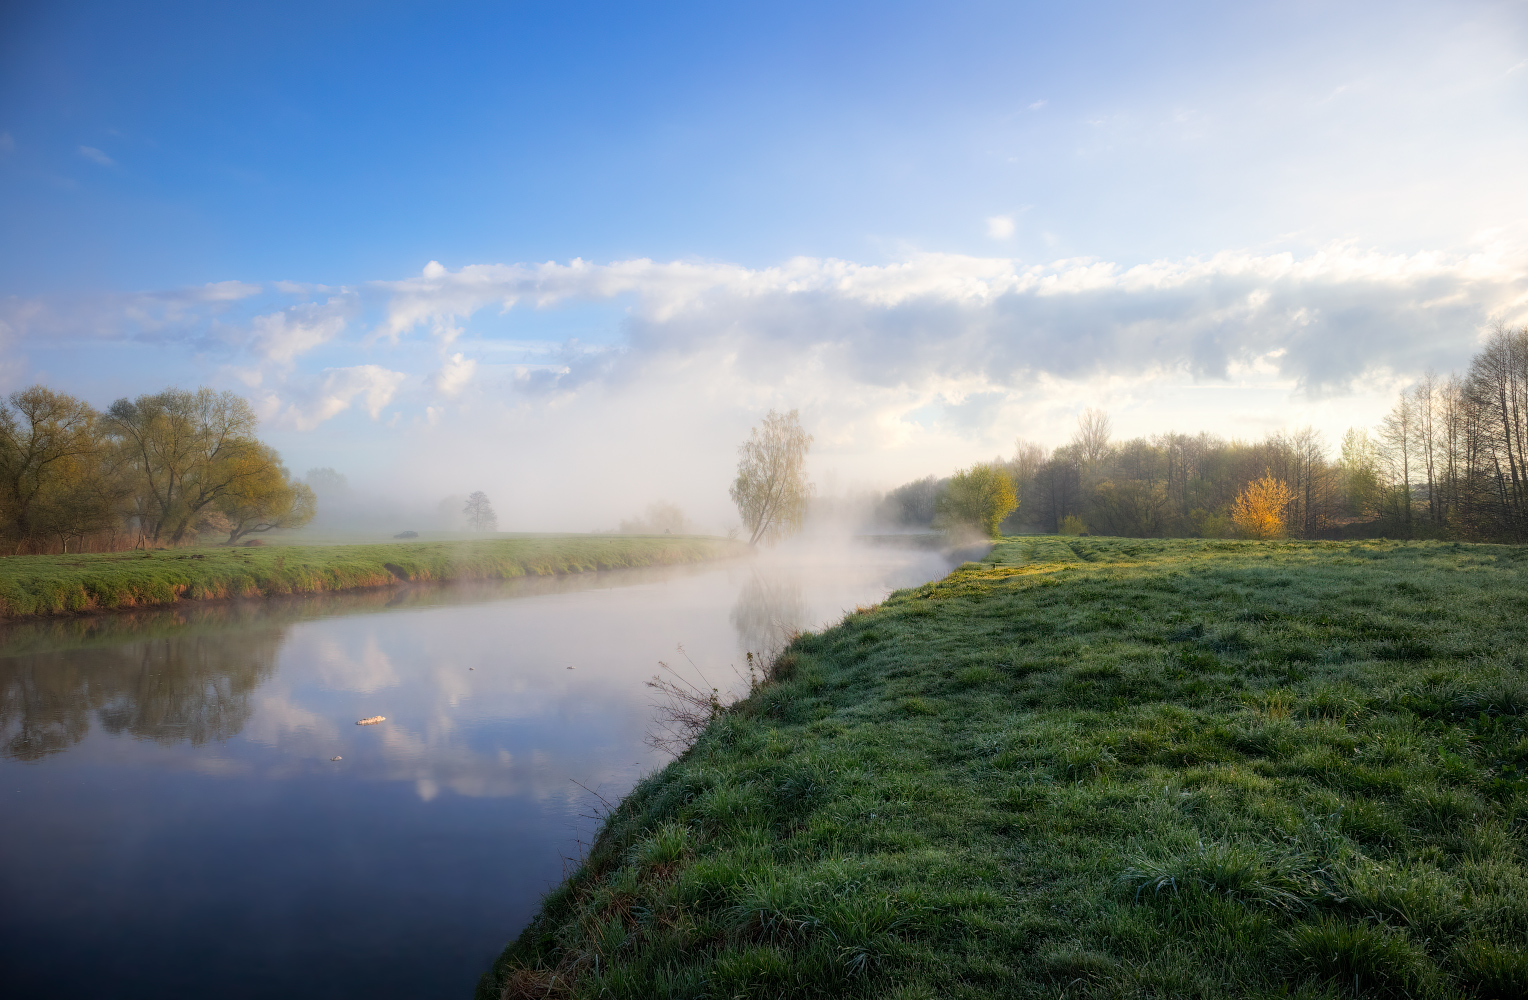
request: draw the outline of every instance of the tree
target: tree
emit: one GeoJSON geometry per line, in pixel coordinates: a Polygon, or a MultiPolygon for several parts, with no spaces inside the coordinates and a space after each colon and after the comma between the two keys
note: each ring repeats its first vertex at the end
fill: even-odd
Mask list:
{"type": "Polygon", "coordinates": [[[251,467],[237,476],[233,486],[216,502],[214,509],[224,517],[224,524],[216,526],[229,532],[226,544],[233,544],[246,535],[282,528],[299,528],[309,524],[316,512],[316,499],[313,489],[301,482],[293,482],[273,449],[258,443],[242,451],[233,461],[249,463],[251,467]]]}
{"type": "Polygon", "coordinates": [[[1252,538],[1264,539],[1281,537],[1285,530],[1284,512],[1294,499],[1294,494],[1284,482],[1266,474],[1262,478],[1247,484],[1232,506],[1232,520],[1242,532],[1252,538]]]}
{"type": "Polygon", "coordinates": [[[1393,486],[1393,495],[1399,506],[1399,517],[1406,535],[1410,537],[1412,533],[1413,499],[1411,462],[1418,451],[1419,439],[1417,429],[1418,420],[1413,393],[1403,392],[1393,409],[1384,419],[1382,430],[1383,456],[1387,461],[1393,486]]]}
{"type": "Polygon", "coordinates": [[[69,490],[60,488],[60,478],[80,479],[84,471],[94,464],[99,447],[96,411],[74,397],[36,385],[9,395],[9,406],[0,406],[0,509],[17,553],[33,536],[52,534],[71,522],[71,512],[59,506],[70,499],[69,490]]]}
{"type": "Polygon", "coordinates": [[[753,428],[748,441],[741,445],[737,476],[729,492],[738,509],[752,547],[763,541],[772,541],[798,530],[813,491],[802,466],[814,438],[802,429],[796,409],[782,415],[770,410],[759,427],[753,428]]]}
{"type": "Polygon", "coordinates": [[[1380,510],[1382,487],[1380,482],[1378,449],[1365,430],[1350,428],[1345,434],[1342,442],[1340,465],[1344,481],[1345,499],[1349,509],[1363,516],[1376,516],[1380,510]]]}
{"type": "Polygon", "coordinates": [[[253,437],[257,419],[248,402],[233,393],[201,388],[194,392],[176,389],[114,402],[107,412],[107,428],[117,438],[126,466],[132,470],[133,514],[150,540],[157,542],[166,536],[172,544],[182,541],[200,515],[240,487],[243,478],[265,474],[260,462],[250,460],[249,453],[262,447],[253,437]]]}
{"type": "Polygon", "coordinates": [[[693,529],[693,525],[680,507],[670,501],[657,501],[647,506],[645,515],[620,522],[619,532],[629,534],[687,534],[693,529]]]}
{"type": "Polygon", "coordinates": [[[477,532],[490,532],[497,531],[497,517],[491,505],[489,497],[482,491],[475,491],[468,496],[463,511],[470,530],[477,532]]]}
{"type": "Polygon", "coordinates": [[[1073,437],[1072,443],[1080,463],[1084,469],[1090,470],[1099,464],[1110,453],[1111,420],[1104,411],[1089,407],[1078,417],[1078,428],[1073,437]]]}
{"type": "Polygon", "coordinates": [[[992,538],[999,537],[999,523],[1019,505],[1012,481],[1005,469],[994,463],[978,463],[969,469],[959,471],[952,477],[938,504],[940,526],[945,528],[972,527],[992,538]]]}
{"type": "Polygon", "coordinates": [[[902,485],[889,492],[882,501],[880,506],[881,518],[894,525],[928,528],[936,516],[937,502],[948,482],[931,475],[902,485]]]}

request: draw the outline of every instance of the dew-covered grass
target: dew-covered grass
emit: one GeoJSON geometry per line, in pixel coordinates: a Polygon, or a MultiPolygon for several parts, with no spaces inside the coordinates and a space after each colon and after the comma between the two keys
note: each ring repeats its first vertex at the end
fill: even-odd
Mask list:
{"type": "Polygon", "coordinates": [[[478,996],[729,997],[1327,996],[1524,997],[1528,981],[1528,548],[1440,543],[1220,542],[1007,538],[986,559],[795,641],[779,659],[775,679],[716,719],[687,754],[645,780],[614,810],[586,860],[484,978],[478,996]]]}

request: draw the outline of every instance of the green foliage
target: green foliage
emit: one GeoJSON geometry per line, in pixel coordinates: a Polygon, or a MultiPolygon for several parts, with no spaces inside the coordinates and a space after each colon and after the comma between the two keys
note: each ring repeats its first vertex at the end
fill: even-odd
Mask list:
{"type": "Polygon", "coordinates": [[[482,980],[479,997],[546,996],[547,983],[571,996],[1237,997],[1308,996],[1523,997],[1528,976],[1528,660],[1528,553],[1516,547],[1390,542],[1336,543],[1028,537],[1002,541],[988,558],[795,642],[786,654],[792,667],[719,716],[683,758],[643,780],[609,817],[587,860],[482,980]]]}
{"type": "Polygon", "coordinates": [[[937,502],[937,525],[947,530],[964,528],[978,531],[987,537],[998,538],[1000,522],[1019,505],[1012,481],[1001,465],[979,463],[952,476],[945,490],[937,502]]]}
{"type": "Polygon", "coordinates": [[[736,553],[741,547],[719,539],[562,536],[474,541],[321,546],[291,546],[179,549],[65,556],[14,556],[0,558],[0,615],[9,618],[173,604],[187,600],[320,592],[389,585],[401,581],[487,580],[631,567],[699,562],[736,553]]]}
{"type": "Polygon", "coordinates": [[[1057,533],[1064,536],[1079,536],[1088,534],[1087,526],[1080,517],[1073,515],[1066,515],[1061,519],[1057,533]]]}

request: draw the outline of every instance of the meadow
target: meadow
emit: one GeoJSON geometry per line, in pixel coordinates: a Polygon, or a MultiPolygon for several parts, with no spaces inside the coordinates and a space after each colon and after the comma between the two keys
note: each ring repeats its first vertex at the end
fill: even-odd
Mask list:
{"type": "Polygon", "coordinates": [[[986,559],[793,641],[755,692],[719,713],[688,750],[613,807],[586,858],[482,979],[479,1000],[522,997],[1341,997],[1525,997],[1528,980],[1528,548],[1434,542],[1258,542],[1044,537],[1004,539],[986,559]]]}
{"type": "Polygon", "coordinates": [[[314,593],[391,585],[403,582],[485,580],[698,562],[742,554],[746,547],[723,539],[679,536],[571,535],[347,545],[282,545],[266,547],[201,547],[80,555],[25,555],[0,558],[0,618],[14,618],[172,605],[183,601],[314,593]]]}

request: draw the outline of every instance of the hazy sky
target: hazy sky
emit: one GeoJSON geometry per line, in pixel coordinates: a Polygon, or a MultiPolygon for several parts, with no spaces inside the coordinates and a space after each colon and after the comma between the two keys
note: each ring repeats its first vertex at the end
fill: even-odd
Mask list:
{"type": "Polygon", "coordinates": [[[912,4],[81,4],[0,6],[0,381],[7,390],[41,380],[101,404],[173,383],[234,388],[250,397],[292,468],[333,465],[362,485],[422,499],[486,488],[507,528],[594,529],[668,496],[720,527],[738,441],[767,408],[797,408],[817,439],[811,468],[828,487],[884,486],[1010,451],[1016,435],[1061,444],[1084,406],[1108,408],[1119,431],[1204,430],[1249,437],[1310,422],[1328,434],[1377,421],[1395,391],[1425,369],[1461,366],[1491,322],[1528,320],[1528,6],[1522,3],[912,4]]]}

